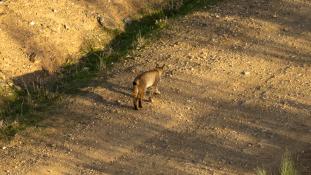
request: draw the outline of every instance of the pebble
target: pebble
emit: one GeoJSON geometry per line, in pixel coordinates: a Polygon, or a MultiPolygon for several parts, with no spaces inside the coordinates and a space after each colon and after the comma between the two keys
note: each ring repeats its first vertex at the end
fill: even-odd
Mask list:
{"type": "Polygon", "coordinates": [[[70,30],[69,29],[68,25],[65,24],[63,25],[66,30],[70,30]]]}
{"type": "Polygon", "coordinates": [[[0,71],[0,79],[1,79],[5,80],[6,78],[5,74],[0,71]]]}
{"type": "Polygon", "coordinates": [[[131,24],[133,20],[130,18],[128,17],[123,20],[125,24],[130,25],[131,24]]]}
{"type": "Polygon", "coordinates": [[[242,71],[241,74],[246,75],[250,75],[250,72],[246,71],[242,71]]]}
{"type": "Polygon", "coordinates": [[[103,27],[104,27],[105,22],[103,17],[102,16],[98,16],[97,18],[97,22],[103,27]]]}
{"type": "Polygon", "coordinates": [[[34,20],[33,22],[32,20],[29,24],[32,26],[36,25],[35,24],[34,20]]]}
{"type": "Polygon", "coordinates": [[[287,28],[283,28],[284,33],[285,32],[289,32],[289,29],[287,28]]]}
{"type": "Polygon", "coordinates": [[[35,59],[36,57],[36,53],[35,52],[31,52],[28,57],[29,57],[29,61],[33,63],[37,60],[35,59]]]}
{"type": "Polygon", "coordinates": [[[88,71],[89,69],[89,67],[83,67],[83,71],[88,71]]]}

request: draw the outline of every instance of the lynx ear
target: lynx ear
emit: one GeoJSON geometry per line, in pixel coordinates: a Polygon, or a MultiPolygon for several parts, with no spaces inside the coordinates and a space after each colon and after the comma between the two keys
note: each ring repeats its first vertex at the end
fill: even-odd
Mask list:
{"type": "Polygon", "coordinates": [[[160,66],[157,62],[156,64],[156,68],[160,68],[160,66]]]}
{"type": "Polygon", "coordinates": [[[160,67],[163,69],[165,66],[165,64],[162,65],[164,66],[160,67]]]}

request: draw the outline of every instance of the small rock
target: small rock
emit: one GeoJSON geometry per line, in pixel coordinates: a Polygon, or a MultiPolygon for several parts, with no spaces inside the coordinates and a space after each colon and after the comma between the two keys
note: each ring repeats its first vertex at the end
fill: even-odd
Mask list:
{"type": "Polygon", "coordinates": [[[35,24],[34,20],[33,22],[32,20],[29,24],[32,26],[36,25],[35,24]]]}
{"type": "Polygon", "coordinates": [[[129,25],[133,22],[131,18],[128,17],[123,20],[126,25],[129,25]]]}
{"type": "Polygon", "coordinates": [[[264,144],[260,143],[258,143],[259,148],[264,148],[264,144]]]}
{"type": "Polygon", "coordinates": [[[66,30],[70,30],[69,29],[68,25],[65,24],[63,25],[66,30]]]}
{"type": "Polygon", "coordinates": [[[0,79],[5,80],[6,80],[6,78],[5,74],[0,71],[0,79]]]}
{"type": "Polygon", "coordinates": [[[285,32],[289,32],[289,29],[287,28],[283,28],[284,33],[285,32]]]}
{"type": "Polygon", "coordinates": [[[28,57],[29,57],[29,62],[30,60],[33,64],[35,62],[36,54],[35,52],[31,52],[28,57]]]}
{"type": "Polygon", "coordinates": [[[182,92],[181,91],[181,90],[177,88],[174,90],[178,93],[182,92]]]}
{"type": "Polygon", "coordinates": [[[15,84],[11,81],[10,80],[7,84],[11,87],[15,86],[13,85],[15,84]]]}
{"type": "Polygon", "coordinates": [[[246,103],[245,102],[244,100],[243,100],[237,100],[237,104],[240,106],[246,103]]]}
{"type": "Polygon", "coordinates": [[[295,55],[291,55],[290,58],[296,58],[296,56],[295,55]]]}
{"type": "Polygon", "coordinates": [[[279,103],[282,105],[285,105],[287,103],[283,100],[282,99],[279,103]]]}
{"type": "Polygon", "coordinates": [[[98,16],[97,18],[97,22],[103,27],[104,27],[105,21],[103,17],[102,16],[98,16]]]}
{"type": "Polygon", "coordinates": [[[7,147],[3,146],[2,148],[3,150],[7,149],[7,147]]]}
{"type": "Polygon", "coordinates": [[[89,67],[83,67],[83,71],[88,71],[89,69],[89,67]]]}
{"type": "Polygon", "coordinates": [[[49,144],[50,147],[55,148],[56,146],[56,144],[49,144]]]}
{"type": "Polygon", "coordinates": [[[244,75],[250,75],[250,72],[246,71],[245,71],[240,72],[244,75]]]}

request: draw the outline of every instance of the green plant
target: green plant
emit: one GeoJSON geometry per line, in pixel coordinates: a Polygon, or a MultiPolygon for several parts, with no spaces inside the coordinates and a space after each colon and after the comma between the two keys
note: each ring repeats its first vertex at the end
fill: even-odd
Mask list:
{"type": "Polygon", "coordinates": [[[158,28],[163,29],[167,27],[168,25],[168,23],[167,18],[163,18],[165,19],[160,19],[156,20],[156,22],[155,23],[158,28]]]}
{"type": "Polygon", "coordinates": [[[258,168],[256,172],[257,175],[267,175],[266,171],[264,169],[260,169],[258,168]]]}
{"type": "Polygon", "coordinates": [[[38,111],[43,109],[47,106],[54,102],[57,96],[56,93],[51,93],[47,87],[43,85],[39,82],[35,83],[34,82],[27,84],[22,80],[23,84],[24,84],[22,89],[12,89],[12,94],[14,94],[14,98],[6,98],[6,106],[0,110],[0,120],[3,124],[0,128],[0,138],[7,140],[11,138],[19,131],[23,129],[27,126],[36,124],[39,119],[39,117],[33,114],[31,115],[27,115],[34,111],[38,111]]]}
{"type": "Polygon", "coordinates": [[[165,8],[171,11],[176,11],[180,9],[184,4],[184,0],[170,0],[165,4],[165,8]]]}
{"type": "Polygon", "coordinates": [[[297,172],[294,166],[294,162],[291,159],[290,153],[287,150],[283,156],[280,169],[280,174],[283,175],[297,175],[297,172]]]}
{"type": "MultiPolygon", "coordinates": [[[[280,167],[280,175],[298,175],[296,168],[295,170],[294,162],[292,161],[290,153],[286,150],[282,158],[281,164],[280,167]]],[[[256,175],[267,175],[267,174],[266,170],[262,169],[259,169],[259,167],[256,171],[256,175]]]]}

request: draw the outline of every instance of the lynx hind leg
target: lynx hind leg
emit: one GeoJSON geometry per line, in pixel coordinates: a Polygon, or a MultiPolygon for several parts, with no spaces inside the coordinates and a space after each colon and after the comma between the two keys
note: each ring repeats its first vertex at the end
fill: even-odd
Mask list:
{"type": "Polygon", "coordinates": [[[139,101],[138,99],[139,104],[139,107],[142,108],[143,106],[142,107],[142,102],[144,98],[145,92],[147,90],[144,89],[139,95],[139,101]]]}
{"type": "Polygon", "coordinates": [[[138,100],[137,96],[136,98],[135,96],[133,100],[134,108],[136,110],[138,110],[138,104],[137,106],[138,100]]]}

